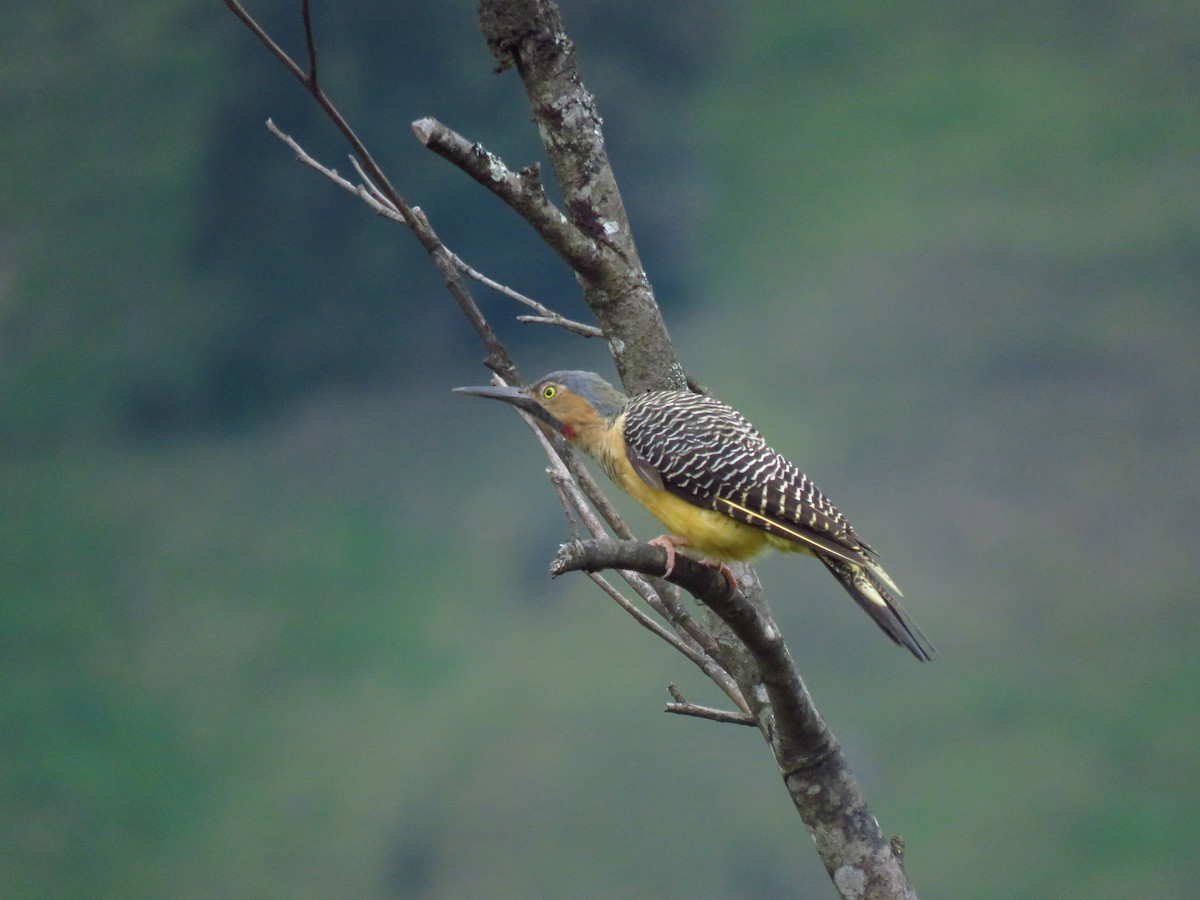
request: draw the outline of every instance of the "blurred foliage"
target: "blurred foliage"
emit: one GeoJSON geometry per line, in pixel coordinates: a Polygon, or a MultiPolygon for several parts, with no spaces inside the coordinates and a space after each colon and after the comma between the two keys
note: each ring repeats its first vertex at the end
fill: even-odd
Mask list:
{"type": "MultiPolygon", "coordinates": [[[[344,146],[297,87],[220,5],[172,0],[118,14],[94,2],[58,9],[19,0],[0,39],[0,308],[0,671],[0,894],[6,897],[830,896],[830,888],[754,734],[661,716],[667,680],[706,701],[704,684],[579,583],[544,580],[551,549],[567,535],[525,433],[502,411],[448,398],[447,387],[480,379],[479,350],[412,240],[306,169],[261,127],[268,116],[322,160],[348,173],[344,146]]],[[[1194,201],[1200,166],[1200,14],[1192,3],[872,3],[692,5],[687,12],[623,1],[564,4],[647,264],[685,363],[810,471],[881,551],[945,659],[921,668],[886,645],[820,572],[795,560],[766,560],[762,574],[818,702],[850,752],[885,827],[908,839],[908,867],[924,897],[1186,896],[1193,881],[1200,671],[1195,610],[1200,458],[1200,215],[1194,201]]],[[[586,315],[570,275],[506,209],[410,139],[408,122],[432,114],[521,167],[541,157],[518,80],[494,74],[469,4],[315,4],[324,83],[402,190],[468,262],[576,317],[586,315]]],[[[513,323],[509,301],[479,294],[530,375],[567,364],[606,368],[604,347],[513,323]]],[[[295,53],[304,46],[295,3],[250,4],[295,53]]]]}

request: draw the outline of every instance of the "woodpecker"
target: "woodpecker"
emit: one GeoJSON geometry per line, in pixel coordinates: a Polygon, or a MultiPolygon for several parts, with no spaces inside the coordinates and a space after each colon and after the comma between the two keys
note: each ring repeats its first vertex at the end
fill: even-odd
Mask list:
{"type": "Polygon", "coordinates": [[[456,392],[500,400],[521,408],[597,461],[613,482],[649,510],[669,531],[652,542],[668,550],[667,575],[673,567],[676,547],[685,547],[722,565],[730,561],[748,561],[769,548],[814,555],[876,623],[894,641],[925,662],[937,652],[898,602],[900,591],[878,562],[876,553],[857,534],[843,515],[799,468],[769,446],[757,430],[738,412],[714,398],[685,391],[652,391],[628,398],[597,374],[584,371],[556,371],[527,387],[461,387],[456,392]]]}

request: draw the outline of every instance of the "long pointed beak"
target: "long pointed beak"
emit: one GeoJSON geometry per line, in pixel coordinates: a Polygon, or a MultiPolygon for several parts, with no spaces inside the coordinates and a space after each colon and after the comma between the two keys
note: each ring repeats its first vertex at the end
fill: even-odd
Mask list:
{"type": "Polygon", "coordinates": [[[521,388],[506,386],[469,386],[453,388],[453,392],[501,400],[530,411],[530,405],[536,405],[534,401],[526,395],[521,388]]]}
{"type": "Polygon", "coordinates": [[[527,394],[523,389],[509,386],[470,386],[453,388],[454,393],[471,395],[504,401],[528,413],[557,431],[561,431],[562,424],[551,415],[534,399],[527,394]]]}

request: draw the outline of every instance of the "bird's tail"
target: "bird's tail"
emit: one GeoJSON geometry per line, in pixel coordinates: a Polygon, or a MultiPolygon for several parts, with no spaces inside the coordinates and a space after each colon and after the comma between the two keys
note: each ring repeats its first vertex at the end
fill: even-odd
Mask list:
{"type": "Polygon", "coordinates": [[[937,651],[884,584],[885,579],[890,584],[890,579],[879,577],[865,567],[821,552],[818,557],[855,600],[893,641],[906,648],[920,661],[928,661],[937,656],[937,651]]]}

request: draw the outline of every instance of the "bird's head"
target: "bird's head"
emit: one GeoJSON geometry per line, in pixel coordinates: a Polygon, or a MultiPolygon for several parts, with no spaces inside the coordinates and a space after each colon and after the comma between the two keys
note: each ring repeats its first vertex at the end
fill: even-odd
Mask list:
{"type": "Polygon", "coordinates": [[[608,419],[620,412],[627,398],[597,374],[584,371],[557,371],[543,377],[531,385],[522,388],[485,386],[455,388],[456,392],[502,400],[527,412],[571,441],[589,444],[597,433],[605,427],[608,419]]]}

